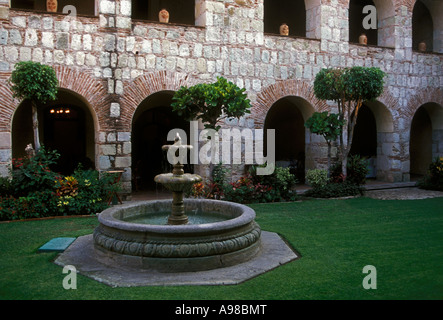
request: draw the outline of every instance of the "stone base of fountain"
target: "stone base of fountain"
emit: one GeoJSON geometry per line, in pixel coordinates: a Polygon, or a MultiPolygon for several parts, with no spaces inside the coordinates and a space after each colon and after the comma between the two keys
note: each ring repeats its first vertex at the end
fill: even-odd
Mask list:
{"type": "Polygon", "coordinates": [[[55,264],[63,267],[69,265],[74,266],[78,273],[104,284],[113,287],[165,286],[194,285],[234,285],[242,283],[297,259],[297,254],[275,233],[263,231],[261,235],[261,250],[251,259],[239,264],[210,270],[195,272],[168,272],[164,273],[146,268],[140,268],[110,260],[106,265],[104,257],[99,257],[101,251],[97,251],[94,245],[93,236],[89,235],[80,237],[64,252],[57,257],[55,264]]]}
{"type": "Polygon", "coordinates": [[[114,263],[120,265],[130,265],[134,267],[157,270],[164,272],[189,272],[207,270],[229,266],[241,263],[251,259],[260,252],[260,228],[254,220],[255,212],[250,208],[240,204],[222,201],[202,199],[187,199],[183,202],[187,212],[194,212],[204,217],[210,213],[219,215],[224,220],[210,223],[179,225],[159,225],[135,223],[130,221],[135,217],[154,215],[160,212],[165,212],[165,223],[171,204],[170,200],[149,201],[110,208],[99,215],[100,224],[94,232],[94,243],[100,257],[105,264],[114,263]]]}

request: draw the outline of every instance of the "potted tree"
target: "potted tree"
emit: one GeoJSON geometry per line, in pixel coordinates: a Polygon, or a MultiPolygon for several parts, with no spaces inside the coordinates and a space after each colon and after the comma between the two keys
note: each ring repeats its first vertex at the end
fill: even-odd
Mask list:
{"type": "MultiPolygon", "coordinates": [[[[181,87],[174,95],[172,105],[173,111],[188,121],[201,120],[205,128],[217,131],[222,127],[218,123],[226,118],[239,118],[250,112],[251,105],[244,88],[240,88],[233,83],[222,77],[218,77],[216,82],[212,83],[203,83],[188,87],[181,87]]],[[[211,161],[210,166],[210,172],[212,174],[213,164],[211,161]]],[[[209,140],[212,137],[209,135],[207,139],[209,140]]]]}
{"type": "Polygon", "coordinates": [[[58,81],[54,69],[49,66],[41,64],[37,62],[27,61],[25,62],[18,62],[15,66],[15,70],[13,71],[9,80],[13,93],[13,97],[20,99],[28,99],[31,101],[32,109],[32,116],[34,136],[34,147],[37,152],[40,148],[38,122],[37,104],[41,103],[45,103],[49,100],[55,100],[58,90],[58,81]]]}
{"type": "Polygon", "coordinates": [[[204,83],[189,87],[182,87],[174,94],[172,106],[173,110],[180,116],[182,116],[188,121],[201,119],[206,129],[214,129],[217,131],[221,128],[217,123],[226,118],[239,118],[245,114],[250,112],[250,101],[245,93],[245,89],[240,88],[231,82],[222,77],[218,77],[216,82],[208,84],[204,83]]]}
{"type": "Polygon", "coordinates": [[[323,100],[330,100],[336,102],[338,107],[338,112],[342,127],[339,137],[339,160],[342,165],[342,172],[346,177],[346,169],[347,159],[352,145],[354,129],[357,122],[359,111],[365,101],[371,101],[376,99],[383,93],[385,73],[376,67],[357,67],[348,68],[338,68],[322,69],[316,76],[314,83],[314,93],[317,98],[323,100]]]}

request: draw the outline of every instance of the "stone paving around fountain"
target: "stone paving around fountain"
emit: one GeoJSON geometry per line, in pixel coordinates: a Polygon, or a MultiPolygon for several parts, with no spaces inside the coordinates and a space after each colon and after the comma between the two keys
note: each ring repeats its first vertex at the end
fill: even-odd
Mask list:
{"type": "Polygon", "coordinates": [[[261,240],[262,249],[258,255],[246,262],[234,266],[206,271],[173,273],[161,273],[157,271],[145,269],[135,268],[126,265],[110,264],[104,264],[97,259],[97,253],[94,249],[92,235],[80,237],[63,253],[55,260],[56,264],[62,266],[72,265],[81,274],[112,287],[158,286],[197,285],[232,285],[239,284],[299,258],[299,255],[292,250],[278,234],[269,232],[262,231],[261,240]]]}

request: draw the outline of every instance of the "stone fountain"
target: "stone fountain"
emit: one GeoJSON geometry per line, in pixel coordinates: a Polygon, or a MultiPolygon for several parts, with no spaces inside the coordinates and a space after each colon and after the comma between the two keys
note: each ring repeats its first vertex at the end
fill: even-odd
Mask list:
{"type": "Polygon", "coordinates": [[[168,218],[168,224],[173,225],[182,225],[188,223],[188,218],[185,213],[183,197],[184,191],[190,188],[193,184],[201,181],[202,179],[199,175],[184,173],[183,167],[183,159],[180,155],[186,155],[186,151],[192,149],[192,145],[183,145],[178,132],[173,145],[166,145],[162,147],[163,150],[175,154],[177,161],[173,166],[173,171],[170,173],[157,175],[154,179],[154,181],[163,185],[169,190],[172,191],[173,197],[171,211],[171,213],[168,218]]]}
{"type": "MultiPolygon", "coordinates": [[[[156,176],[154,180],[172,191],[173,200],[158,200],[134,202],[116,206],[107,209],[98,215],[99,224],[92,235],[88,235],[77,238],[70,247],[55,260],[56,264],[64,266],[74,266],[78,272],[96,280],[114,286],[170,285],[209,284],[237,284],[298,258],[297,256],[276,233],[262,232],[255,220],[255,211],[249,207],[241,204],[217,200],[201,199],[183,199],[183,193],[190,185],[201,180],[201,176],[183,173],[183,161],[179,158],[171,173],[156,176]]],[[[173,145],[163,146],[163,150],[176,154],[188,150],[191,146],[183,145],[178,135],[173,145]]]]}
{"type": "MultiPolygon", "coordinates": [[[[238,264],[250,259],[259,253],[261,247],[260,242],[261,229],[255,221],[255,213],[251,208],[240,204],[222,201],[203,199],[183,199],[183,192],[193,184],[202,180],[200,176],[193,174],[185,174],[183,170],[183,160],[178,157],[178,162],[174,164],[172,173],[162,174],[155,177],[155,181],[162,184],[172,192],[173,200],[156,200],[110,208],[101,213],[98,217],[100,224],[95,230],[94,235],[95,246],[105,260],[119,261],[139,267],[155,269],[162,272],[194,271],[207,270],[238,264]],[[199,216],[198,223],[188,223],[188,212],[193,216],[199,216]],[[158,223],[158,216],[162,217],[158,223]]],[[[173,145],[162,146],[163,150],[173,153],[184,154],[191,146],[181,144],[181,138],[177,136],[173,145]]]]}

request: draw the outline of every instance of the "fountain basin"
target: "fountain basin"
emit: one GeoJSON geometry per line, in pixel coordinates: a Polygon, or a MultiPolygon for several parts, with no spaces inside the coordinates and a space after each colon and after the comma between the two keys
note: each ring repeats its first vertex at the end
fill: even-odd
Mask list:
{"type": "Polygon", "coordinates": [[[222,201],[203,199],[184,199],[184,206],[186,211],[195,211],[216,213],[224,216],[226,220],[212,223],[179,225],[157,225],[134,223],[126,220],[141,215],[155,214],[170,211],[171,205],[171,200],[162,200],[142,202],[110,208],[99,214],[98,219],[100,224],[94,231],[94,245],[100,260],[105,263],[128,265],[139,268],[152,269],[162,272],[190,272],[215,269],[239,264],[249,260],[256,256],[260,250],[260,228],[255,221],[255,214],[254,210],[244,205],[222,201]]]}

